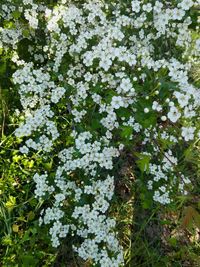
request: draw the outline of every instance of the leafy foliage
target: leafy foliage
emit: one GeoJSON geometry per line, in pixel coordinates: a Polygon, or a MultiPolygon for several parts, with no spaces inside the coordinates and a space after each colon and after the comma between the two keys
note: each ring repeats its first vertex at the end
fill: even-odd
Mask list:
{"type": "MultiPolygon", "coordinates": [[[[94,222],[83,222],[89,211],[81,215],[76,208],[93,207],[101,200],[99,206],[99,217],[115,218],[118,240],[124,251],[124,265],[128,267],[141,266],[182,266],[197,267],[200,261],[199,233],[200,229],[200,211],[199,192],[200,178],[199,137],[200,127],[198,118],[199,110],[199,83],[198,46],[199,39],[198,24],[199,11],[196,5],[190,9],[185,8],[185,13],[180,20],[175,8],[186,1],[171,1],[164,3],[164,9],[174,8],[175,18],[171,19],[168,31],[157,36],[156,22],[148,0],[142,2],[143,8],[135,16],[138,22],[145,12],[146,20],[140,29],[126,21],[126,17],[121,16],[122,25],[115,25],[118,11],[131,18],[137,1],[102,1],[102,4],[94,2],[99,13],[93,16],[94,8],[90,10],[84,7],[85,1],[24,1],[20,0],[8,1],[2,0],[0,11],[0,173],[0,263],[3,267],[52,266],[74,267],[79,266],[111,266],[108,262],[100,263],[98,257],[78,257],[74,250],[81,255],[81,246],[84,242],[84,226],[88,230],[94,222]],[[38,221],[42,214],[47,217],[49,209],[58,207],[65,212],[62,221],[63,225],[71,225],[70,235],[64,233],[61,244],[57,241],[53,221],[49,232],[48,222],[41,225],[38,221]],[[110,34],[112,37],[110,43],[112,49],[125,47],[137,54],[137,63],[129,62],[132,52],[122,59],[115,57],[111,63],[106,62],[110,55],[105,53],[109,46],[101,50],[103,56],[95,57],[102,39],[110,34]],[[45,115],[45,122],[26,134],[30,113],[34,121],[36,112],[48,104],[54,116],[45,115]],[[68,196],[61,198],[66,181],[74,188],[68,196]],[[60,169],[64,170],[63,183],[60,189],[56,179],[60,169]],[[64,148],[74,151],[62,166],[64,148]],[[95,145],[99,147],[97,159],[87,152],[88,147],[94,149],[95,145]],[[86,38],[86,46],[82,45],[82,39],[87,29],[93,38],[86,38]],[[66,166],[70,160],[80,163],[68,170],[66,166]],[[182,88],[186,70],[188,79],[186,91],[182,88]],[[26,143],[29,136],[35,142],[36,148],[26,143]],[[42,145],[41,136],[42,132],[48,135],[46,141],[42,145]],[[126,91],[130,84],[134,89],[133,96],[126,91]],[[120,27],[115,37],[111,34],[115,27],[120,27]],[[116,187],[111,202],[112,182],[116,187]],[[195,93],[187,100],[187,90],[195,93]],[[70,24],[64,15],[65,11],[71,20],[70,24]],[[126,99],[134,99],[127,107],[126,99]],[[101,31],[93,33],[97,25],[101,31]],[[85,133],[92,133],[91,137],[84,137],[85,133]],[[58,248],[52,248],[52,238],[54,243],[58,248]],[[68,14],[67,4],[72,8],[68,14]],[[108,22],[103,28],[103,19],[108,22]],[[46,121],[51,126],[46,130],[46,121]],[[80,14],[73,18],[73,12],[80,14]],[[87,51],[94,51],[87,57],[87,51]],[[84,167],[89,157],[91,161],[84,167]],[[110,183],[107,191],[105,183],[110,183]],[[188,25],[187,17],[192,19],[188,25]],[[100,150],[108,152],[101,155],[100,150]],[[155,22],[154,28],[148,27],[155,22]],[[73,10],[73,3],[78,8],[73,10]],[[56,30],[58,26],[62,34],[56,30]],[[90,63],[92,55],[95,59],[90,63]],[[155,65],[151,63],[151,55],[155,65]],[[58,137],[55,129],[59,129],[58,137]],[[49,233],[53,236],[50,241],[49,233]],[[60,18],[56,21],[58,13],[60,18]],[[180,24],[183,28],[182,34],[180,24]]],[[[98,252],[108,247],[108,258],[113,259],[120,253],[117,249],[112,252],[107,244],[117,242],[109,231],[106,237],[110,236],[112,242],[104,240],[99,245],[98,252]]],[[[86,250],[86,256],[92,246],[90,243],[86,250]]],[[[95,241],[94,232],[89,238],[95,241]]],[[[35,125],[42,119],[38,116],[35,125]]],[[[152,1],[152,7],[159,1],[152,1]]]]}

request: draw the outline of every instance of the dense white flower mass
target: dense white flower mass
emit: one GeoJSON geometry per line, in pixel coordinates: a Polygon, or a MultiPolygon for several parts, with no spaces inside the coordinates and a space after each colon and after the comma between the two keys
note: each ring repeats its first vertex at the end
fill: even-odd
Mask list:
{"type": "MultiPolygon", "coordinates": [[[[36,184],[35,195],[40,199],[48,196],[53,199],[51,207],[47,207],[41,214],[40,223],[50,224],[50,233],[53,247],[58,247],[62,239],[68,235],[80,237],[81,242],[74,245],[74,249],[84,260],[91,259],[95,265],[106,267],[117,267],[123,265],[123,250],[115,232],[116,220],[107,215],[114,193],[115,178],[112,173],[115,162],[123,149],[130,149],[135,141],[140,142],[140,152],[139,166],[149,179],[145,185],[152,194],[153,200],[162,204],[169,204],[172,200],[172,189],[178,181],[178,177],[182,177],[179,187],[181,193],[185,192],[184,185],[190,181],[176,170],[179,160],[176,150],[176,144],[195,140],[197,125],[191,124],[190,119],[199,116],[200,96],[199,89],[190,83],[189,74],[191,67],[190,58],[186,58],[189,50],[197,61],[199,58],[199,39],[192,43],[192,22],[189,11],[197,2],[192,0],[152,2],[137,0],[126,3],[122,1],[84,1],[84,4],[75,4],[71,1],[62,0],[53,8],[47,7],[32,0],[23,0],[23,5],[19,8],[30,28],[29,36],[25,36],[27,29],[18,22],[15,28],[0,28],[0,47],[11,45],[15,49],[18,42],[27,37],[32,44],[27,45],[27,51],[30,55],[26,58],[21,58],[17,48],[12,59],[18,69],[13,75],[13,83],[18,89],[23,110],[24,119],[15,132],[16,137],[24,138],[20,149],[21,153],[28,154],[36,151],[46,159],[56,153],[55,173],[36,173],[33,178],[36,184]],[[36,45],[39,25],[43,25],[42,45],[36,45]]],[[[1,15],[7,19],[12,18],[12,12],[4,6],[1,15]]]]}

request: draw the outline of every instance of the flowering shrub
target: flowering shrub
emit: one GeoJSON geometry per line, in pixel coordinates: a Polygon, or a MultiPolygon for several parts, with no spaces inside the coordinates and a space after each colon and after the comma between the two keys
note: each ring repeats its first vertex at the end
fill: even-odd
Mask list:
{"type": "Polygon", "coordinates": [[[79,237],[78,241],[74,242],[74,249],[83,260],[91,259],[95,266],[114,267],[123,265],[123,251],[115,232],[116,221],[109,214],[115,187],[114,166],[122,152],[132,151],[136,159],[137,171],[141,172],[145,189],[154,201],[164,205],[170,204],[177,195],[186,193],[192,188],[188,170],[182,167],[182,157],[190,143],[200,139],[199,113],[200,109],[200,92],[197,85],[190,77],[190,72],[194,63],[198,61],[200,53],[200,39],[194,34],[198,21],[195,10],[200,1],[185,0],[179,1],[82,1],[59,0],[55,5],[31,0],[15,1],[1,5],[1,17],[4,25],[0,28],[1,47],[6,50],[12,49],[12,61],[17,69],[13,74],[13,86],[18,88],[24,119],[14,133],[21,140],[20,152],[29,155],[34,153],[51,165],[46,172],[37,172],[33,177],[35,184],[35,196],[48,202],[41,213],[40,224],[49,224],[52,246],[58,247],[62,239],[68,235],[79,237]]]}

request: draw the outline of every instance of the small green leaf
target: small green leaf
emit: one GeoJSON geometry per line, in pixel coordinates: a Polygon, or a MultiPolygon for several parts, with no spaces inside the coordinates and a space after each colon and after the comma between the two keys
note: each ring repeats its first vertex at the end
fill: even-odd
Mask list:
{"type": "Polygon", "coordinates": [[[14,155],[12,159],[14,160],[12,161],[18,163],[21,157],[22,156],[16,155],[15,156],[14,155]]]}
{"type": "Polygon", "coordinates": [[[174,248],[177,244],[177,239],[175,237],[171,237],[170,239],[169,237],[169,242],[174,248]]]}
{"type": "Polygon", "coordinates": [[[9,235],[7,235],[3,237],[2,240],[2,244],[4,245],[11,246],[12,244],[12,240],[9,235]]]}
{"type": "Polygon", "coordinates": [[[30,211],[27,216],[28,221],[30,221],[34,219],[35,215],[33,211],[30,211]]]}
{"type": "Polygon", "coordinates": [[[149,171],[149,165],[151,157],[148,155],[147,155],[140,153],[133,153],[140,159],[136,160],[136,163],[138,167],[141,171],[142,173],[146,172],[147,174],[149,171]]]}
{"type": "Polygon", "coordinates": [[[23,255],[21,258],[23,263],[22,267],[23,265],[23,267],[32,266],[32,267],[37,266],[35,265],[39,262],[38,261],[35,257],[34,255],[23,255]]]}
{"type": "Polygon", "coordinates": [[[12,196],[9,196],[9,200],[5,203],[5,207],[9,210],[12,210],[16,204],[16,198],[12,196]]]}
{"type": "Polygon", "coordinates": [[[6,62],[1,62],[0,65],[0,75],[1,75],[5,74],[7,65],[6,62]]]}
{"type": "Polygon", "coordinates": [[[29,30],[25,29],[22,31],[24,37],[28,38],[30,35],[30,34],[29,30]]]}
{"type": "Polygon", "coordinates": [[[49,171],[50,170],[51,170],[53,162],[53,159],[52,159],[48,162],[44,163],[44,165],[45,169],[49,171]]]}
{"type": "Polygon", "coordinates": [[[30,162],[29,160],[28,167],[31,168],[34,166],[34,161],[32,159],[30,162]]]}
{"type": "Polygon", "coordinates": [[[17,233],[19,230],[19,225],[15,224],[13,224],[12,228],[13,232],[17,233]]]}
{"type": "Polygon", "coordinates": [[[133,132],[133,128],[129,126],[122,126],[121,129],[122,129],[121,133],[121,137],[130,138],[130,137],[133,132]]]}
{"type": "Polygon", "coordinates": [[[21,14],[22,13],[17,10],[13,11],[12,14],[13,18],[17,19],[20,18],[21,14]]]}

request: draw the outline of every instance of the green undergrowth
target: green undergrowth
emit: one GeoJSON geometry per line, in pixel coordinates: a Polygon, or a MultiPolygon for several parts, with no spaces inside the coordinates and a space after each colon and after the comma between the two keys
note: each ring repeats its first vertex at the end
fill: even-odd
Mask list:
{"type": "MultiPolygon", "coordinates": [[[[195,175],[193,182],[193,190],[190,195],[182,197],[177,197],[176,201],[169,206],[165,207],[149,202],[148,198],[143,197],[145,193],[141,182],[136,179],[138,166],[134,165],[135,160],[134,156],[124,157],[122,154],[120,163],[116,165],[115,171],[118,178],[116,180],[116,193],[110,210],[110,214],[116,217],[118,234],[119,239],[124,248],[126,267],[157,267],[161,266],[172,267],[186,266],[191,267],[199,267],[200,257],[199,232],[200,226],[200,202],[199,198],[200,184],[200,155],[199,157],[200,144],[195,144],[188,152],[187,157],[187,161],[195,175]]],[[[57,249],[52,248],[49,240],[48,229],[43,226],[39,226],[38,222],[39,214],[45,203],[40,202],[34,198],[34,184],[31,178],[36,170],[48,170],[53,167],[50,162],[45,162],[36,154],[31,158],[20,154],[18,150],[20,141],[15,137],[13,133],[20,120],[16,110],[21,107],[17,97],[13,99],[8,89],[1,89],[1,99],[0,114],[1,118],[0,165],[0,171],[1,175],[0,186],[0,235],[1,239],[0,252],[0,262],[2,267],[55,266],[71,267],[82,266],[90,266],[90,262],[83,262],[72,252],[70,240],[64,240],[63,244],[57,249]]]]}

